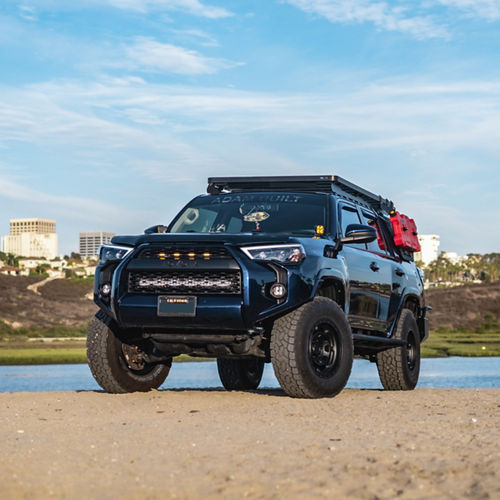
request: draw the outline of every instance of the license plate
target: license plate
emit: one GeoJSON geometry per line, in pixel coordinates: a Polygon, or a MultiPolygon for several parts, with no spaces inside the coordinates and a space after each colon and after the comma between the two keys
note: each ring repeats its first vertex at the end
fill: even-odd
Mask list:
{"type": "Polygon", "coordinates": [[[193,296],[158,296],[158,315],[161,316],[192,317],[196,315],[197,298],[193,296]]]}

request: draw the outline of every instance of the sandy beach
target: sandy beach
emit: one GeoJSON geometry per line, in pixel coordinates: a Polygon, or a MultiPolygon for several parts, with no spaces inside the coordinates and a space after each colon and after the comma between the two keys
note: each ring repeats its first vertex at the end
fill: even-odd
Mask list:
{"type": "Polygon", "coordinates": [[[500,498],[500,390],[418,390],[407,393],[396,393],[348,389],[334,399],[302,400],[288,398],[281,391],[227,392],[216,390],[156,391],[144,394],[112,395],[97,392],[9,393],[0,394],[0,438],[2,443],[0,497],[6,499],[29,498],[242,498],[354,498],[367,499],[500,498]]]}

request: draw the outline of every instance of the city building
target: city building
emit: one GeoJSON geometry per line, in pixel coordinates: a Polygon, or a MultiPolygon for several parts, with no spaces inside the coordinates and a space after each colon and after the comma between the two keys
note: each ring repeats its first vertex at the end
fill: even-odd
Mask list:
{"type": "Polygon", "coordinates": [[[99,247],[103,244],[110,243],[112,237],[116,234],[108,232],[84,232],[79,234],[79,252],[82,258],[85,258],[97,256],[99,247]]]}
{"type": "Polygon", "coordinates": [[[438,258],[439,253],[440,239],[439,235],[419,235],[418,237],[421,247],[421,251],[415,254],[415,261],[421,261],[426,266],[438,258]]]}
{"type": "Polygon", "coordinates": [[[10,220],[10,234],[2,238],[2,251],[6,253],[11,253],[20,256],[53,259],[57,256],[58,246],[58,237],[56,233],[56,223],[52,220],[35,218],[31,219],[14,219],[10,220]]]}
{"type": "Polygon", "coordinates": [[[10,235],[20,235],[24,233],[37,234],[51,234],[56,232],[56,225],[55,221],[51,220],[41,219],[35,218],[33,219],[14,219],[10,220],[10,235]]]}
{"type": "Polygon", "coordinates": [[[468,258],[459,255],[455,252],[442,252],[442,256],[448,260],[453,264],[460,264],[466,260],[468,258]]]}

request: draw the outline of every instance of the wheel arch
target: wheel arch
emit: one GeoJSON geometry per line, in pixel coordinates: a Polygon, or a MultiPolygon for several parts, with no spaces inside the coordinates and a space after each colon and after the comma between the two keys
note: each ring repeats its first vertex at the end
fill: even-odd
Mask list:
{"type": "Polygon", "coordinates": [[[398,316],[398,322],[400,316],[403,309],[409,309],[413,314],[419,328],[420,340],[423,340],[425,336],[425,329],[423,329],[421,323],[419,319],[422,315],[421,297],[413,293],[408,293],[404,298],[402,302],[398,316]]]}
{"type": "Polygon", "coordinates": [[[337,303],[341,309],[345,312],[346,300],[346,296],[345,281],[337,276],[322,276],[317,284],[313,297],[325,297],[330,299],[337,303]]]}

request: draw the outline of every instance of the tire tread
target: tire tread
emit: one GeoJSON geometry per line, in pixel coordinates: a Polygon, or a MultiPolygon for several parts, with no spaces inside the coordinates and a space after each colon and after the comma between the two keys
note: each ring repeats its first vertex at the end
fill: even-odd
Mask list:
{"type": "Polygon", "coordinates": [[[87,355],[89,366],[94,377],[103,390],[110,393],[124,393],[128,392],[125,388],[120,385],[113,375],[111,368],[108,361],[107,352],[107,340],[109,325],[109,320],[103,311],[98,311],[94,318],[90,321],[88,330],[87,343],[87,355]]]}
{"type": "MultiPolygon", "coordinates": [[[[401,346],[400,347],[381,352],[377,354],[377,368],[381,382],[385,390],[396,391],[402,391],[413,390],[415,386],[407,381],[405,377],[405,373],[407,369],[406,365],[406,357],[401,346]]],[[[403,309],[393,338],[402,339],[406,338],[405,327],[408,317],[415,321],[412,311],[408,309],[403,309]]]]}
{"type": "MultiPolygon", "coordinates": [[[[297,338],[304,316],[311,307],[323,308],[333,308],[340,312],[345,320],[345,325],[351,339],[350,345],[345,345],[346,355],[352,359],[346,376],[347,380],[351,372],[352,366],[353,348],[351,330],[344,313],[336,303],[327,297],[316,297],[313,301],[304,305],[275,321],[272,332],[271,349],[271,356],[274,372],[281,386],[289,396],[300,398],[313,398],[326,396],[320,389],[313,389],[306,382],[297,362],[295,350],[297,338]]],[[[343,389],[345,384],[335,392],[327,395],[333,397],[343,389]]]]}

